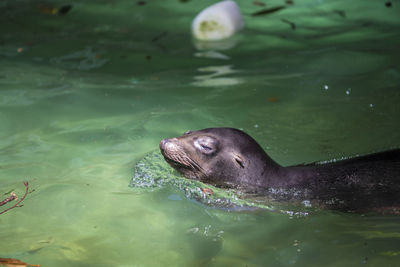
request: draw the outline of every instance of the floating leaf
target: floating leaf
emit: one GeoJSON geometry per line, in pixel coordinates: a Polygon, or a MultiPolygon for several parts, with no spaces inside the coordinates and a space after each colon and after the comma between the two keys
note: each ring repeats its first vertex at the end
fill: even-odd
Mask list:
{"type": "Polygon", "coordinates": [[[58,8],[58,15],[63,15],[61,16],[65,15],[71,10],[72,6],[73,5],[66,5],[62,6],[59,10],[58,8]]]}
{"type": "Polygon", "coordinates": [[[206,194],[208,195],[212,195],[213,194],[213,190],[209,188],[201,188],[201,191],[206,194]]]}
{"type": "Polygon", "coordinates": [[[41,13],[43,14],[58,15],[63,16],[65,15],[71,10],[72,6],[73,5],[65,5],[59,8],[60,9],[53,7],[44,5],[40,5],[39,8],[41,13]]]}
{"type": "Polygon", "coordinates": [[[44,14],[49,14],[56,15],[58,11],[58,9],[53,7],[42,5],[40,5],[39,8],[41,13],[44,14]]]}
{"type": "Polygon", "coordinates": [[[274,103],[278,101],[278,98],[276,97],[268,97],[267,100],[269,102],[274,103]]]}

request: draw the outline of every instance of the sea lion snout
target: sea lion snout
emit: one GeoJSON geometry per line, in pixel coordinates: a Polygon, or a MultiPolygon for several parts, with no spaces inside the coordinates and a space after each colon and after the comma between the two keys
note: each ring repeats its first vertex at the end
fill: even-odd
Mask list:
{"type": "Polygon", "coordinates": [[[165,148],[166,143],[170,140],[168,139],[163,139],[162,141],[161,139],[160,145],[160,149],[162,150],[166,149],[165,148]]]}
{"type": "Polygon", "coordinates": [[[182,143],[182,139],[174,138],[166,139],[161,140],[160,145],[161,154],[162,154],[167,162],[174,168],[185,176],[189,178],[195,179],[199,180],[203,174],[201,166],[197,163],[195,159],[192,158],[186,153],[184,148],[185,142],[182,143]]]}
{"type": "Polygon", "coordinates": [[[168,150],[177,150],[174,148],[178,145],[175,143],[179,140],[176,138],[171,138],[169,139],[165,139],[161,140],[160,144],[160,148],[162,152],[168,150]]]}

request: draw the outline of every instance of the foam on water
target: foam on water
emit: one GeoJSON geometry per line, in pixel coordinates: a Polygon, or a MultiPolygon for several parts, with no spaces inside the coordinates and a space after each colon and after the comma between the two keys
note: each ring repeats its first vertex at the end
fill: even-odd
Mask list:
{"type": "Polygon", "coordinates": [[[176,188],[183,192],[188,199],[195,200],[210,207],[235,211],[244,210],[250,210],[259,209],[267,211],[279,212],[297,217],[307,216],[310,213],[306,211],[299,211],[287,210],[290,208],[279,205],[269,203],[267,199],[253,196],[234,189],[220,189],[213,186],[207,185],[197,181],[183,178],[171,167],[166,163],[159,151],[155,151],[148,154],[142,159],[137,162],[134,169],[134,174],[129,185],[136,190],[147,192],[153,192],[166,187],[171,187],[176,188]]]}

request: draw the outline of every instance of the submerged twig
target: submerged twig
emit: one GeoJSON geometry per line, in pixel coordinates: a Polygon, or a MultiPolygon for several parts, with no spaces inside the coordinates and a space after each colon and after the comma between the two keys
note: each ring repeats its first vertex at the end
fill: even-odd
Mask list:
{"type": "Polygon", "coordinates": [[[346,14],[344,10],[333,10],[334,13],[336,13],[343,18],[346,18],[346,14]]]}
{"type": "Polygon", "coordinates": [[[286,19],[281,19],[281,21],[290,25],[292,30],[295,30],[296,28],[296,27],[295,23],[292,22],[286,19]]]}
{"type": "MultiPolygon", "coordinates": [[[[25,181],[24,184],[26,188],[25,194],[24,195],[16,204],[1,212],[0,211],[0,215],[14,208],[18,207],[22,207],[24,205],[20,205],[20,204],[25,198],[29,192],[29,185],[27,181],[25,181]]],[[[1,203],[0,207],[1,206],[17,198],[17,197],[14,193],[14,196],[12,195],[4,200],[0,202],[1,203]]]]}
{"type": "Polygon", "coordinates": [[[277,6],[272,8],[266,9],[264,9],[260,11],[255,12],[250,14],[252,16],[258,16],[265,15],[276,12],[285,8],[287,6],[277,6]]]}
{"type": "Polygon", "coordinates": [[[11,201],[17,198],[17,195],[15,193],[11,192],[9,197],[8,197],[2,201],[0,202],[0,206],[2,206],[11,201]]]}
{"type": "Polygon", "coordinates": [[[156,42],[168,35],[168,32],[165,31],[156,36],[152,38],[151,42],[156,42]]]}

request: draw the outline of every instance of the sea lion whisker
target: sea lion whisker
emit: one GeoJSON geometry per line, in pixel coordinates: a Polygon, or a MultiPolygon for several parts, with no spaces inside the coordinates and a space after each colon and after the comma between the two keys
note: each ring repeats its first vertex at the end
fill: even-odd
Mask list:
{"type": "Polygon", "coordinates": [[[189,161],[191,166],[192,166],[196,169],[202,172],[204,171],[203,169],[197,162],[190,158],[188,158],[189,161]]]}

